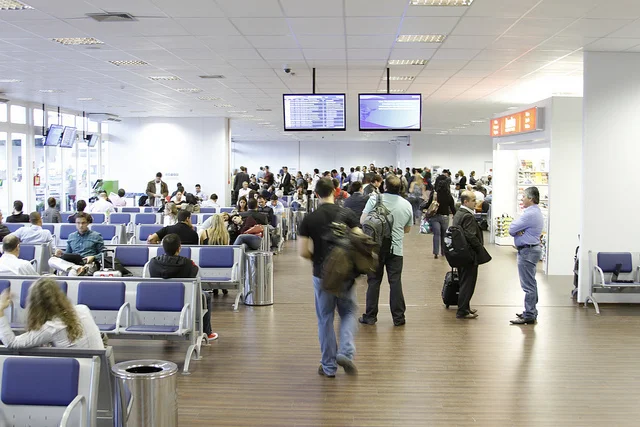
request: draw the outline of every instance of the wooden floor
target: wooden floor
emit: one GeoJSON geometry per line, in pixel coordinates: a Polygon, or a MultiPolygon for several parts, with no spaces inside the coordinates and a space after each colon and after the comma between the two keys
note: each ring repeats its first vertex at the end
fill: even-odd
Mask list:
{"type": "MultiPolygon", "coordinates": [[[[192,375],[179,377],[179,426],[568,426],[640,426],[640,309],[633,306],[605,306],[602,317],[575,305],[571,299],[572,277],[538,277],[540,294],[539,322],[536,326],[512,327],[508,322],[522,307],[523,295],[518,282],[515,251],[510,248],[487,247],[495,259],[488,265],[482,266],[472,306],[478,309],[479,319],[465,321],[455,319],[455,310],[446,310],[439,299],[443,278],[448,268],[445,260],[431,257],[431,237],[413,233],[406,240],[403,282],[407,308],[407,325],[394,328],[387,305],[382,306],[377,325],[361,327],[356,339],[359,377],[348,377],[340,370],[335,380],[318,376],[319,353],[310,264],[296,256],[294,243],[288,242],[284,253],[275,258],[275,305],[268,307],[241,307],[238,313],[232,311],[233,294],[215,299],[212,321],[221,338],[204,349],[204,360],[192,362],[192,375]]],[[[186,347],[162,342],[143,344],[113,340],[117,361],[152,357],[181,362],[186,347]]],[[[358,300],[363,307],[365,284],[358,284],[358,300]]]]}

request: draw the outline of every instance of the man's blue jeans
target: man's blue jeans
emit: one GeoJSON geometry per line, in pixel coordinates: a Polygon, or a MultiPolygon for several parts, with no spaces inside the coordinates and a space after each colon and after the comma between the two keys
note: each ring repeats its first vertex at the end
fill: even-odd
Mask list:
{"type": "Polygon", "coordinates": [[[262,239],[259,235],[243,234],[238,236],[233,244],[237,246],[245,244],[249,249],[253,250],[257,250],[261,247],[262,239]]]}
{"type": "Polygon", "coordinates": [[[538,300],[537,282],[535,277],[538,263],[540,261],[542,250],[540,246],[535,246],[530,248],[524,247],[518,251],[518,262],[517,260],[520,281],[522,289],[525,293],[525,297],[524,301],[525,309],[523,316],[528,319],[536,319],[538,315],[536,307],[538,300]]]}
{"type": "Polygon", "coordinates": [[[313,280],[315,291],[315,301],[318,324],[318,332],[322,358],[321,363],[325,374],[332,375],[337,372],[336,356],[340,354],[352,361],[355,353],[354,334],[357,328],[357,310],[355,284],[344,297],[338,297],[321,289],[322,279],[314,276],[313,280]],[[340,342],[338,348],[334,326],[334,315],[336,307],[341,320],[340,327],[340,342]]]}

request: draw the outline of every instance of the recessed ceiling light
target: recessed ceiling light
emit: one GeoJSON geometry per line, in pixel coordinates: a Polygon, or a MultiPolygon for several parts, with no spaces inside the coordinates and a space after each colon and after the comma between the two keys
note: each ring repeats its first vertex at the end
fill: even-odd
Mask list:
{"type": "MultiPolygon", "coordinates": [[[[390,89],[390,93],[404,93],[405,91],[405,89],[390,89]]],[[[376,92],[383,93],[387,93],[387,90],[385,89],[380,89],[376,92]]]]}
{"type": "Polygon", "coordinates": [[[198,99],[204,101],[221,101],[222,99],[223,98],[212,96],[199,96],[198,99]]]}
{"type": "MultiPolygon", "coordinates": [[[[415,79],[415,76],[392,76],[388,79],[391,81],[411,81],[415,79]]],[[[386,75],[383,79],[385,82],[387,79],[386,75]]]]}
{"type": "Polygon", "coordinates": [[[231,110],[227,112],[230,114],[243,114],[248,112],[245,110],[231,110]]]}
{"type": "Polygon", "coordinates": [[[0,0],[0,10],[27,10],[32,9],[34,8],[18,1],[14,0],[0,0]]]}
{"type": "Polygon", "coordinates": [[[473,2],[473,0],[411,0],[411,5],[416,6],[470,6],[473,2]]]}
{"type": "Polygon", "coordinates": [[[512,107],[508,107],[507,110],[514,110],[520,108],[516,106],[510,106],[512,107]]]}
{"type": "Polygon", "coordinates": [[[484,123],[487,121],[483,120],[471,120],[472,123],[484,123]]]}
{"type": "Polygon", "coordinates": [[[175,90],[181,93],[199,93],[204,91],[202,89],[194,88],[180,88],[175,90]]]}
{"type": "Polygon", "coordinates": [[[428,60],[420,59],[413,59],[411,60],[390,60],[388,61],[388,65],[418,65],[422,66],[426,64],[428,60]]]}
{"type": "Polygon", "coordinates": [[[441,43],[445,40],[446,36],[439,34],[433,34],[431,35],[401,35],[397,38],[397,42],[404,43],[441,43]]]}
{"type": "Polygon", "coordinates": [[[174,81],[179,80],[181,79],[176,76],[149,76],[149,79],[156,81],[174,81]]]}
{"type": "Polygon", "coordinates": [[[44,89],[39,91],[42,93],[64,93],[64,91],[63,90],[55,89],[44,89]]]}
{"type": "Polygon", "coordinates": [[[0,83],[18,83],[23,81],[16,79],[0,79],[0,83]]]}
{"type": "Polygon", "coordinates": [[[145,66],[149,65],[147,62],[139,60],[111,60],[113,61],[108,61],[112,64],[118,66],[145,66]]]}
{"type": "Polygon", "coordinates": [[[258,112],[271,112],[272,110],[273,109],[265,108],[259,108],[255,110],[258,112]]]}
{"type": "Polygon", "coordinates": [[[77,101],[90,101],[94,100],[94,98],[88,97],[84,98],[77,98],[77,101]]]}
{"type": "Polygon", "coordinates": [[[94,45],[105,44],[101,41],[92,37],[79,37],[77,38],[53,38],[52,41],[65,45],[94,45]]]}
{"type": "Polygon", "coordinates": [[[226,77],[223,75],[201,75],[200,78],[205,79],[223,79],[226,77]]]}

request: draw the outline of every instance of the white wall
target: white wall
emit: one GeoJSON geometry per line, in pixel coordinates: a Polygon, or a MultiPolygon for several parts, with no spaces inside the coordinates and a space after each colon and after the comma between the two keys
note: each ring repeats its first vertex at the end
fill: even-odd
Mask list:
{"type": "Polygon", "coordinates": [[[344,167],[347,171],[351,166],[375,164],[380,165],[396,165],[396,146],[386,142],[352,141],[348,142],[286,141],[267,142],[261,141],[237,141],[232,143],[232,169],[246,166],[250,174],[257,173],[260,166],[269,165],[272,170],[276,172],[283,166],[288,166],[291,171],[312,172],[315,167],[323,171],[344,167]]]}
{"type": "Polygon", "coordinates": [[[110,124],[109,175],[104,178],[118,180],[120,187],[133,192],[144,192],[147,184],[159,170],[165,175],[164,179],[169,185],[170,192],[174,191],[177,181],[181,182],[187,190],[193,192],[195,184],[200,183],[205,193],[217,193],[222,205],[226,204],[225,194],[228,180],[228,121],[223,118],[124,118],[120,123],[110,124]]]}
{"type": "Polygon", "coordinates": [[[420,167],[430,167],[435,165],[450,169],[454,175],[461,168],[467,176],[472,171],[476,171],[476,176],[480,177],[484,172],[485,162],[493,162],[493,144],[492,139],[489,135],[489,127],[487,123],[487,136],[438,135],[429,135],[421,134],[412,136],[411,142],[413,166],[420,167]]]}
{"type": "MultiPolygon", "coordinates": [[[[640,211],[640,200],[635,195],[633,183],[637,180],[638,170],[640,124],[637,115],[640,105],[640,53],[584,52],[584,122],[582,192],[581,207],[575,214],[577,221],[582,211],[581,244],[581,269],[578,300],[583,302],[587,294],[589,281],[588,251],[640,251],[640,228],[635,225],[635,212],[640,211]],[[625,215],[630,215],[631,223],[624,220],[625,215]]],[[[612,294],[608,295],[598,294],[598,301],[640,301],[639,294],[612,294]]]]}

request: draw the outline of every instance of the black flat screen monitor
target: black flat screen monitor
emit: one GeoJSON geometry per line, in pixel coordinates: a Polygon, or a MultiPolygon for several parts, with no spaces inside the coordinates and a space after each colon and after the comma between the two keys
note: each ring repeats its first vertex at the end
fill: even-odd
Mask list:
{"type": "Polygon", "coordinates": [[[64,129],[60,146],[64,148],[69,148],[73,147],[74,144],[76,139],[77,132],[77,128],[68,126],[67,125],[64,129]]]}
{"type": "Polygon", "coordinates": [[[55,125],[51,125],[47,133],[44,145],[47,146],[59,146],[60,142],[64,129],[63,125],[57,125],[53,124],[55,125]]]}
{"type": "Polygon", "coordinates": [[[346,98],[345,94],[283,94],[283,101],[284,125],[284,131],[346,131],[346,98]]]}
{"type": "Polygon", "coordinates": [[[360,131],[420,131],[422,110],[421,94],[359,94],[359,127],[360,131]]]}
{"type": "Polygon", "coordinates": [[[92,135],[87,135],[87,139],[88,147],[94,147],[97,145],[99,138],[99,134],[90,134],[92,135]]]}

